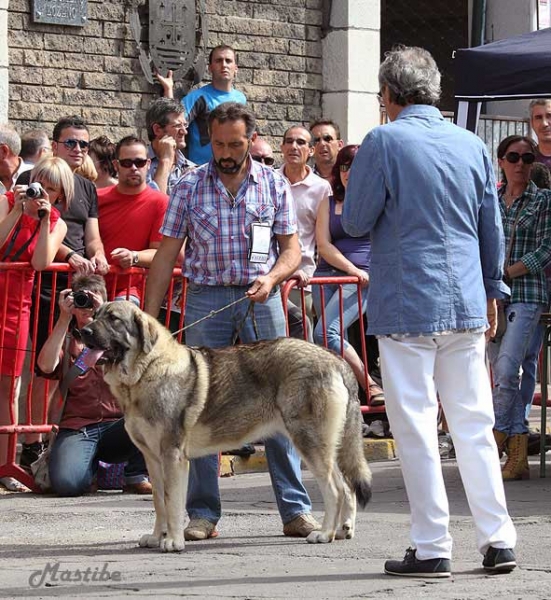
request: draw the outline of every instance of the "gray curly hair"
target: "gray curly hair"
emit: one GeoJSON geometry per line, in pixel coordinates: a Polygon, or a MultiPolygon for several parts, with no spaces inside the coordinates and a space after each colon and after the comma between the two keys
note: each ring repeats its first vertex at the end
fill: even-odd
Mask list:
{"type": "Polygon", "coordinates": [[[412,104],[437,105],[441,92],[441,74],[432,55],[425,49],[418,47],[397,46],[385,54],[385,58],[379,69],[379,83],[381,87],[386,86],[389,92],[391,101],[401,106],[412,104]]]}

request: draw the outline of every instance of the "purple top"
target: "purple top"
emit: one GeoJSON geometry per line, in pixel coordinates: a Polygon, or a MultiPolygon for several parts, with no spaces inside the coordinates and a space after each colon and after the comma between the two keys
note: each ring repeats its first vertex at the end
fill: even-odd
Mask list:
{"type": "MultiPolygon", "coordinates": [[[[365,271],[369,271],[369,267],[371,260],[371,244],[369,235],[361,237],[352,237],[345,233],[341,223],[341,215],[335,213],[336,202],[331,195],[329,201],[330,218],[329,225],[329,230],[332,244],[351,262],[358,268],[365,271]]],[[[318,270],[325,270],[335,268],[320,257],[318,265],[318,270]]]]}

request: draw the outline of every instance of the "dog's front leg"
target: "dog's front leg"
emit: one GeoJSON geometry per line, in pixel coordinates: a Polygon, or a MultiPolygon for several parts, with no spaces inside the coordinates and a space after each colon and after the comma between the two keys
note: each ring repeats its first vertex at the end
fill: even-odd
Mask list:
{"type": "Polygon", "coordinates": [[[156,517],[154,529],[152,534],[145,534],[139,539],[139,547],[159,548],[161,539],[166,535],[167,530],[166,517],[166,512],[164,496],[163,468],[159,458],[150,452],[146,447],[142,447],[141,450],[145,460],[153,490],[153,499],[156,517]]]}
{"type": "Polygon", "coordinates": [[[161,540],[160,547],[163,552],[178,552],[183,550],[185,546],[183,531],[184,515],[184,508],[186,493],[189,464],[179,449],[174,449],[167,452],[163,458],[164,494],[164,504],[166,512],[167,528],[167,533],[161,540]]]}

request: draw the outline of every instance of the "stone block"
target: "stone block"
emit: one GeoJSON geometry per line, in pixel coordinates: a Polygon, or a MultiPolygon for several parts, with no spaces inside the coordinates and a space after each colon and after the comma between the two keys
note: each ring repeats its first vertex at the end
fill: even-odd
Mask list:
{"type": "Polygon", "coordinates": [[[295,56],[283,55],[272,55],[271,65],[273,69],[281,71],[303,72],[306,66],[306,62],[304,58],[295,56]]]}
{"type": "Polygon", "coordinates": [[[289,73],[289,80],[290,86],[305,89],[323,90],[323,78],[320,74],[312,73],[303,73],[299,72],[297,73],[289,73]]]}
{"type": "Polygon", "coordinates": [[[14,66],[9,68],[9,80],[13,83],[19,83],[41,85],[43,84],[43,79],[42,70],[38,68],[31,68],[14,66]]]}
{"type": "Polygon", "coordinates": [[[274,21],[272,23],[272,36],[277,37],[288,38],[292,40],[300,40],[304,39],[306,35],[306,31],[303,23],[299,22],[298,23],[290,22],[291,23],[274,21]]]}
{"type": "Polygon", "coordinates": [[[124,23],[115,22],[103,21],[102,25],[103,29],[103,38],[129,39],[133,39],[130,31],[128,26],[124,23]]]}
{"type": "MultiPolygon", "coordinates": [[[[65,53],[61,52],[50,52],[44,52],[44,67],[49,68],[59,68],[57,69],[65,68],[65,63],[66,57],[65,53]]],[[[74,55],[81,58],[82,54],[74,55]]]]}
{"type": "Polygon", "coordinates": [[[104,59],[100,56],[94,55],[67,53],[64,57],[65,68],[86,73],[95,72],[104,72],[104,59]]]}
{"type": "Polygon", "coordinates": [[[121,76],[116,74],[100,73],[92,73],[84,72],[82,78],[81,87],[84,89],[112,90],[117,91],[121,89],[121,76]]]}
{"type": "Polygon", "coordinates": [[[307,49],[306,42],[303,40],[290,39],[289,44],[289,55],[304,56],[307,54],[307,49]]]}
{"type": "Polygon", "coordinates": [[[139,93],[144,92],[151,92],[151,85],[147,81],[140,70],[139,74],[129,75],[123,75],[120,77],[121,83],[121,87],[122,91],[127,92],[135,92],[139,93]]]}
{"type": "Polygon", "coordinates": [[[68,52],[83,52],[84,48],[84,42],[85,38],[83,36],[71,35],[66,34],[64,35],[44,35],[44,49],[48,50],[68,52]]]}
{"type": "Polygon", "coordinates": [[[125,21],[125,3],[121,2],[106,2],[102,1],[97,3],[88,2],[88,15],[89,19],[94,19],[116,23],[121,23],[125,21]]]}
{"type": "Polygon", "coordinates": [[[126,75],[142,73],[138,59],[129,58],[125,58],[117,56],[105,56],[103,60],[104,64],[104,72],[111,73],[128,74],[126,75]]]}
{"type": "Polygon", "coordinates": [[[42,70],[43,78],[43,82],[45,86],[56,86],[74,88],[79,85],[81,77],[81,73],[77,71],[69,71],[62,69],[46,68],[42,70]]]}
{"type": "Polygon", "coordinates": [[[42,33],[27,31],[14,31],[12,30],[8,32],[8,44],[10,48],[19,48],[42,49],[44,48],[44,37],[42,33]]]}
{"type": "Polygon", "coordinates": [[[119,55],[121,46],[119,45],[122,43],[115,39],[103,39],[99,38],[97,39],[91,38],[86,40],[86,52],[89,54],[95,54],[111,56],[115,56],[119,55]]]}
{"type": "Polygon", "coordinates": [[[322,74],[323,62],[320,58],[306,57],[306,73],[317,73],[322,74]]]}
{"type": "Polygon", "coordinates": [[[93,123],[96,125],[105,125],[120,126],[120,111],[117,109],[87,107],[82,109],[82,116],[86,123],[93,123]]]}
{"type": "Polygon", "coordinates": [[[269,86],[267,85],[276,86],[289,86],[289,73],[280,71],[269,71],[255,70],[254,73],[254,85],[269,86]]]}

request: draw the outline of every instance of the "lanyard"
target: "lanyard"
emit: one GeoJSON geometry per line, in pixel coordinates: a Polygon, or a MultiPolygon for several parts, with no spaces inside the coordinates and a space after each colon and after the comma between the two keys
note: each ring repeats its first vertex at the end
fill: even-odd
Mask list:
{"type": "Polygon", "coordinates": [[[27,248],[28,248],[38,232],[40,225],[40,220],[37,224],[33,232],[30,237],[16,252],[13,257],[9,257],[14,245],[17,238],[21,230],[21,219],[17,225],[11,237],[7,247],[3,255],[0,259],[0,262],[6,262],[9,260],[12,262],[16,262],[27,248]]]}

